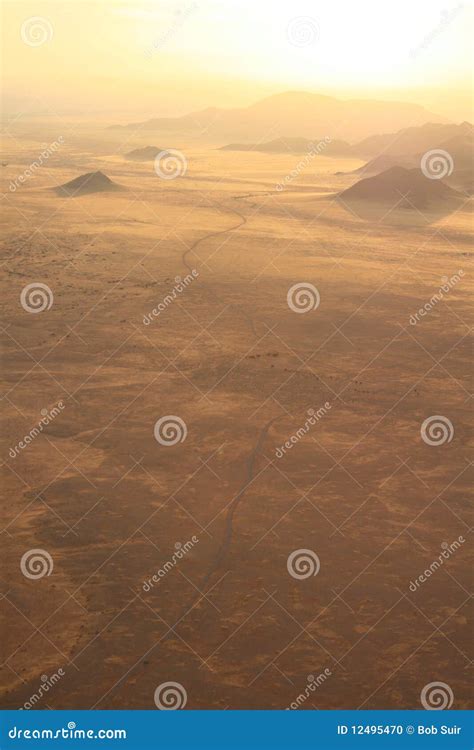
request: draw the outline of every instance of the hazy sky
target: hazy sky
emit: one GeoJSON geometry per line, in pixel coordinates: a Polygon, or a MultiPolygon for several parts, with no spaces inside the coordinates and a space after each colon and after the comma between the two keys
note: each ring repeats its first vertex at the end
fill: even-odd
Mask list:
{"type": "Polygon", "coordinates": [[[116,113],[181,114],[201,107],[245,105],[269,93],[298,89],[350,97],[395,98],[419,102],[441,114],[458,119],[470,118],[470,39],[472,35],[472,3],[453,0],[327,0],[323,2],[291,0],[3,0],[5,107],[8,111],[49,108],[59,111],[105,112],[116,113]]]}

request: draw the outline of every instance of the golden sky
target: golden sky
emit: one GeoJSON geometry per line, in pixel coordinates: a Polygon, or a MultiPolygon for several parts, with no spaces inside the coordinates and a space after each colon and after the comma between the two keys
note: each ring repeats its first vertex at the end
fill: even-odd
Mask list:
{"type": "Polygon", "coordinates": [[[3,0],[3,38],[4,104],[7,111],[51,109],[95,115],[95,111],[155,115],[180,114],[208,106],[238,106],[248,104],[263,96],[286,90],[306,90],[338,96],[418,101],[437,113],[456,119],[470,119],[472,5],[456,0],[303,0],[3,0]]]}

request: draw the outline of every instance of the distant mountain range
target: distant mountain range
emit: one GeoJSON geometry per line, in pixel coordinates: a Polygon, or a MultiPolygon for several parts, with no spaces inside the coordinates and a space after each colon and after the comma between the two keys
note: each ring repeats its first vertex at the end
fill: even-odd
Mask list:
{"type": "Polygon", "coordinates": [[[452,162],[452,172],[444,178],[447,184],[469,194],[473,193],[473,174],[474,128],[470,123],[464,122],[459,125],[439,125],[427,124],[421,127],[405,129],[394,134],[374,137],[354,146],[354,151],[364,154],[379,148],[382,152],[351,173],[366,176],[378,174],[393,167],[403,167],[407,169],[420,168],[423,155],[432,150],[446,152],[452,162]]]}
{"type": "Polygon", "coordinates": [[[403,166],[407,168],[412,168],[416,166],[414,157],[402,155],[398,156],[394,156],[382,154],[382,155],[375,157],[365,164],[358,168],[350,172],[350,174],[366,175],[377,174],[396,166],[403,166]]]}
{"type": "Polygon", "coordinates": [[[353,155],[353,148],[348,142],[343,140],[319,139],[312,140],[304,138],[283,137],[267,142],[252,144],[236,143],[223,146],[218,150],[233,151],[253,151],[267,153],[307,153],[314,149],[319,153],[323,153],[328,156],[349,156],[353,155]]]}
{"type": "Polygon", "coordinates": [[[310,153],[313,148],[321,155],[340,157],[365,158],[372,156],[367,163],[347,173],[364,176],[375,175],[395,167],[403,167],[407,169],[419,168],[423,156],[428,150],[439,149],[447,151],[454,163],[453,173],[446,178],[447,184],[472,194],[473,179],[474,127],[468,122],[458,124],[440,124],[428,123],[421,126],[402,129],[394,133],[372,136],[352,145],[342,140],[334,140],[282,137],[268,142],[254,143],[235,143],[222,146],[220,150],[270,153],[310,153]]]}
{"type": "MultiPolygon", "coordinates": [[[[341,139],[333,139],[329,136],[318,138],[283,136],[270,140],[251,143],[231,143],[220,147],[220,151],[249,152],[259,152],[269,154],[305,154],[314,151],[320,155],[361,159],[369,157],[368,162],[349,173],[363,178],[342,193],[340,197],[347,201],[390,202],[397,203],[401,195],[407,195],[406,206],[422,208],[455,198],[462,198],[462,194],[473,194],[473,168],[474,127],[469,122],[460,124],[425,123],[416,127],[411,126],[394,132],[367,137],[353,144],[341,139]],[[430,151],[446,151],[451,165],[443,180],[430,180],[421,170],[422,158],[430,151]]],[[[162,149],[154,146],[146,146],[131,151],[124,155],[126,159],[140,161],[153,160],[162,149]]],[[[94,173],[94,190],[117,189],[103,184],[105,175],[94,173]],[[98,174],[103,177],[98,185],[98,174]]],[[[76,181],[72,181],[58,190],[71,189],[76,181]]],[[[92,175],[86,175],[78,180],[90,179],[92,175]]]]}
{"type": "Polygon", "coordinates": [[[380,135],[372,135],[356,144],[357,153],[362,157],[371,157],[382,153],[393,156],[402,155],[412,155],[422,153],[430,148],[439,147],[450,139],[463,137],[473,139],[473,125],[466,121],[458,125],[454,124],[441,124],[429,122],[421,126],[404,128],[396,132],[391,132],[380,135]]]}
{"type": "Polygon", "coordinates": [[[474,138],[474,128],[468,121],[460,124],[439,124],[427,123],[420,126],[402,129],[396,132],[372,136],[350,145],[347,141],[318,138],[309,139],[303,138],[281,137],[268,142],[252,143],[233,143],[220,147],[220,150],[242,151],[255,151],[269,153],[306,153],[313,147],[319,146],[326,155],[350,156],[357,158],[375,157],[374,161],[381,158],[382,169],[396,164],[401,159],[417,156],[434,147],[443,148],[451,152],[454,158],[455,153],[464,161],[471,155],[474,138]]]}
{"type": "Polygon", "coordinates": [[[218,140],[236,138],[256,141],[282,137],[299,138],[314,138],[315,132],[319,136],[352,141],[366,138],[375,133],[384,133],[428,122],[439,123],[445,120],[426,110],[423,106],[411,103],[369,100],[344,100],[307,92],[286,92],[268,97],[246,107],[227,109],[212,107],[183,116],[155,118],[142,122],[110,126],[127,130],[137,129],[159,133],[171,133],[182,136],[205,136],[209,139],[218,140]]]}

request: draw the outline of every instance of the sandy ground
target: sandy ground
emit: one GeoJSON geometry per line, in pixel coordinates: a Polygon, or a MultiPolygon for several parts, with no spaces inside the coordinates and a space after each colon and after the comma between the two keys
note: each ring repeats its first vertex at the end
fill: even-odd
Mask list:
{"type": "MultiPolygon", "coordinates": [[[[225,152],[179,143],[189,162],[186,177],[159,179],[150,163],[126,162],[104,132],[69,142],[14,193],[8,186],[36,155],[45,135],[7,138],[3,174],[3,465],[2,542],[3,575],[2,706],[21,707],[58,668],[65,672],[36,708],[155,708],[154,691],[162,682],[177,681],[187,692],[187,708],[286,708],[307,688],[309,675],[330,674],[300,708],[420,708],[420,690],[429,683],[442,680],[453,691],[455,708],[467,708],[472,674],[469,631],[469,359],[470,215],[466,204],[446,216],[394,209],[372,219],[340,204],[334,196],[356,178],[333,173],[355,168],[362,162],[318,157],[283,192],[275,188],[295,166],[296,156],[225,152]],[[61,199],[49,189],[95,169],[127,188],[124,192],[61,199]],[[48,285],[55,295],[51,308],[35,315],[24,310],[19,300],[23,288],[34,281],[48,285]],[[290,286],[308,281],[320,291],[320,306],[304,315],[293,312],[286,300],[290,286]],[[455,428],[451,442],[431,447],[421,439],[420,425],[433,414],[448,418],[455,428]],[[176,415],[186,423],[187,439],[172,446],[161,445],[154,437],[155,422],[164,415],[176,415]],[[48,552],[55,563],[51,575],[32,580],[21,573],[20,559],[35,547],[48,552]],[[287,556],[301,548],[315,552],[320,562],[319,573],[300,580],[288,574],[287,556]],[[466,274],[418,324],[410,325],[410,317],[459,269],[466,274]],[[414,592],[409,585],[459,536],[467,540],[414,592]],[[193,268],[199,275],[147,326],[143,320],[193,268]],[[60,400],[65,407],[44,430],[12,458],[11,451],[60,400]],[[149,592],[142,587],[193,536],[199,539],[149,592]],[[275,452],[326,402],[331,408],[279,458],[275,452]]],[[[123,144],[123,152],[147,142],[123,144]]]]}

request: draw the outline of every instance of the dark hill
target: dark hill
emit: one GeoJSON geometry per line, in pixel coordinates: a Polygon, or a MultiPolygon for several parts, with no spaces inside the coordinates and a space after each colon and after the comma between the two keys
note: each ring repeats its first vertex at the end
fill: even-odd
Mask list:
{"type": "Polygon", "coordinates": [[[93,172],[84,174],[62,185],[56,187],[54,190],[58,195],[66,195],[70,196],[90,194],[100,192],[122,191],[124,188],[111,180],[107,175],[100,171],[93,172]]]}
{"type": "Polygon", "coordinates": [[[135,149],[125,154],[124,157],[129,160],[136,161],[149,161],[154,160],[159,153],[166,150],[158,147],[152,146],[147,146],[135,149]]]}
{"type": "Polygon", "coordinates": [[[403,167],[395,166],[375,176],[366,178],[361,180],[340,194],[342,201],[362,201],[372,203],[390,203],[405,208],[437,208],[444,205],[448,202],[462,197],[459,193],[448,186],[441,180],[433,180],[426,178],[419,168],[407,169],[403,167]]]}

